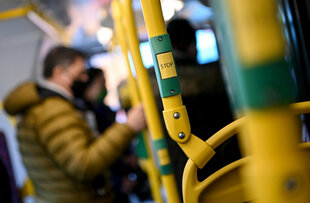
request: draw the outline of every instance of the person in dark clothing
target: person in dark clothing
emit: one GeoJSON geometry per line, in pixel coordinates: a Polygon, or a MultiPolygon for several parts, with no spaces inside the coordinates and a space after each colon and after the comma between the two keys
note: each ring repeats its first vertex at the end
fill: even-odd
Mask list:
{"type": "MultiPolygon", "coordinates": [[[[92,67],[86,70],[87,78],[85,81],[78,81],[73,88],[74,94],[78,99],[78,105],[84,110],[90,126],[93,126],[93,131],[101,133],[107,128],[115,122],[115,114],[103,101],[107,94],[104,73],[101,69],[92,67]],[[95,115],[94,119],[92,115],[95,115]]],[[[149,186],[144,184],[148,181],[146,175],[139,166],[138,159],[130,145],[120,158],[112,164],[110,168],[113,187],[115,194],[115,202],[129,203],[129,194],[134,193],[142,200],[150,199],[150,193],[149,186]]],[[[103,180],[98,177],[95,183],[97,187],[101,187],[103,180]]]]}
{"type": "Polygon", "coordinates": [[[7,142],[4,132],[3,133],[0,129],[0,202],[6,203],[17,203],[21,202],[21,201],[15,181],[14,177],[10,154],[9,153],[7,142]]]}
{"type": "Polygon", "coordinates": [[[10,181],[8,173],[6,168],[1,159],[0,160],[0,180],[1,178],[0,185],[0,202],[11,202],[11,196],[10,181]]]}
{"type": "Polygon", "coordinates": [[[87,80],[85,73],[85,57],[83,53],[69,47],[57,46],[50,50],[44,60],[43,67],[43,73],[44,79],[39,83],[28,81],[20,84],[9,93],[4,101],[4,109],[11,115],[20,115],[17,132],[19,147],[24,162],[34,186],[36,202],[114,202],[114,194],[110,187],[109,174],[108,168],[119,158],[136,134],[145,128],[146,124],[142,105],[137,106],[128,111],[126,123],[119,123],[115,122],[99,136],[95,137],[82,112],[76,105],[72,88],[75,82],[87,80]],[[95,183],[98,176],[104,179],[103,187],[98,188],[95,183]]]}
{"type": "Polygon", "coordinates": [[[95,117],[92,121],[96,122],[89,124],[100,133],[101,133],[107,128],[114,123],[115,119],[115,112],[111,110],[109,106],[104,103],[104,99],[107,94],[107,90],[106,86],[104,73],[101,69],[97,68],[90,68],[86,70],[86,72],[88,78],[84,81],[76,82],[73,88],[74,95],[77,99],[78,105],[85,109],[90,111],[94,113],[95,117]]]}
{"type": "MultiPolygon", "coordinates": [[[[219,62],[210,63],[203,65],[199,65],[196,60],[197,55],[195,30],[187,19],[173,19],[167,25],[167,31],[170,37],[174,55],[176,67],[180,81],[183,103],[186,107],[190,121],[192,133],[205,141],[211,136],[223,127],[233,121],[233,116],[230,109],[230,105],[225,88],[225,84],[223,80],[219,62]]],[[[202,180],[217,170],[240,157],[237,139],[231,138],[216,150],[216,155],[209,161],[204,169],[198,171],[198,179],[202,180]]],[[[181,194],[183,170],[188,159],[180,148],[172,139],[168,138],[167,142],[177,183],[180,194],[181,194]]],[[[156,80],[154,70],[150,70],[152,84],[154,88],[155,97],[160,101],[160,97],[156,80]]],[[[162,109],[162,105],[159,101],[160,109],[162,109]]]]}

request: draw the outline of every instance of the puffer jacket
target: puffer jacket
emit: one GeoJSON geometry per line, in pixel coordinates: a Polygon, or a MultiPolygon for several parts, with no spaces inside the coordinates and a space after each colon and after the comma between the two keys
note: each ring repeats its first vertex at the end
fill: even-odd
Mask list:
{"type": "MultiPolygon", "coordinates": [[[[34,83],[28,82],[21,85],[9,94],[4,103],[4,107],[7,112],[12,115],[21,115],[21,119],[18,125],[18,134],[19,146],[23,159],[25,165],[33,182],[36,195],[36,202],[41,203],[52,203],[107,202],[112,202],[113,196],[107,184],[100,191],[101,196],[93,185],[94,180],[106,171],[110,164],[120,156],[123,150],[130,142],[135,134],[124,124],[115,123],[104,132],[102,136],[95,138],[92,133],[85,120],[82,113],[77,110],[73,104],[61,96],[56,94],[46,97],[39,94],[39,87],[34,83]]],[[[106,178],[105,182],[109,182],[106,178]]]]}

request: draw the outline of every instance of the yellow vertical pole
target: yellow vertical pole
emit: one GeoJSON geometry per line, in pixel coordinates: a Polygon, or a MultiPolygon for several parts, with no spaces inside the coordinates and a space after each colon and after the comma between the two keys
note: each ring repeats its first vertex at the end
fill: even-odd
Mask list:
{"type": "Polygon", "coordinates": [[[258,2],[248,2],[243,0],[241,1],[229,1],[228,8],[232,18],[232,26],[236,41],[236,46],[241,64],[241,76],[244,81],[243,85],[249,87],[255,83],[256,87],[262,87],[262,89],[248,89],[262,97],[255,102],[250,101],[255,98],[250,91],[244,90],[246,107],[245,111],[248,118],[248,122],[246,122],[246,135],[248,135],[251,152],[254,153],[253,158],[244,172],[244,180],[248,182],[250,186],[248,192],[257,198],[255,202],[262,203],[275,202],[288,203],[297,202],[302,203],[309,202],[310,195],[309,190],[309,176],[307,168],[306,160],[298,146],[301,134],[297,120],[290,110],[287,101],[292,100],[289,94],[281,94],[282,88],[286,88],[286,92],[290,92],[291,79],[283,80],[284,84],[273,85],[283,78],[286,78],[286,72],[290,71],[284,61],[285,43],[281,31],[281,27],[276,15],[276,1],[272,0],[262,0],[258,2]],[[256,79],[249,82],[244,77],[251,77],[251,72],[256,72],[256,79]],[[263,74],[268,74],[275,77],[270,84],[268,80],[263,74]],[[275,91],[275,98],[269,98],[270,91],[275,91]],[[263,102],[258,103],[259,100],[264,102],[264,98],[269,100],[269,105],[263,102]],[[243,18],[247,14],[247,19],[243,18]],[[260,82],[257,78],[261,78],[260,82]]]}
{"type": "Polygon", "coordinates": [[[167,130],[172,139],[177,142],[187,156],[201,169],[215,153],[213,149],[208,144],[191,133],[191,128],[187,112],[182,100],[179,80],[176,68],[169,36],[167,33],[159,0],[141,0],[144,17],[148,33],[149,40],[151,47],[156,75],[157,80],[164,108],[163,114],[167,130]]]}
{"type": "MultiPolygon", "coordinates": [[[[167,33],[159,0],[141,0],[144,17],[147,29],[153,57],[155,71],[164,109],[163,114],[167,130],[172,139],[177,142],[187,156],[201,169],[206,163],[215,153],[213,149],[208,144],[191,133],[191,130],[189,120],[186,109],[182,102],[180,85],[174,61],[170,39],[167,33]]],[[[183,195],[185,194],[183,190],[183,195]]]]}
{"type": "Polygon", "coordinates": [[[289,104],[294,101],[294,84],[290,68],[285,59],[285,39],[283,38],[281,24],[277,18],[277,0],[261,0],[257,1],[239,0],[214,0],[218,28],[223,40],[222,44],[224,59],[230,68],[234,69],[232,77],[235,77],[239,84],[238,90],[247,119],[244,127],[248,143],[242,143],[242,148],[249,149],[252,156],[251,161],[245,166],[243,171],[244,181],[249,185],[246,192],[254,198],[253,202],[262,203],[308,203],[310,198],[309,187],[309,175],[306,160],[298,146],[301,135],[297,119],[289,108],[289,104]]]}
{"type": "MultiPolygon", "coordinates": [[[[140,104],[141,100],[134,76],[133,75],[130,66],[129,58],[128,54],[128,50],[125,38],[125,33],[123,27],[122,19],[125,17],[121,13],[121,6],[118,0],[113,0],[112,4],[112,8],[114,23],[118,40],[122,50],[123,55],[124,55],[126,60],[126,64],[128,68],[128,77],[129,89],[131,97],[131,101],[133,106],[140,104]]],[[[154,157],[152,155],[149,143],[148,142],[147,132],[143,130],[142,135],[143,142],[147,153],[145,158],[140,158],[139,161],[142,167],[146,172],[148,176],[150,182],[151,192],[154,200],[158,203],[164,203],[161,194],[161,186],[158,169],[157,168],[154,161],[154,157]]]]}
{"type": "Polygon", "coordinates": [[[165,189],[167,193],[168,203],[176,203],[180,202],[174,175],[172,169],[172,167],[168,152],[167,145],[165,140],[163,131],[161,123],[156,105],[155,99],[147,71],[144,67],[139,50],[139,41],[137,35],[134,17],[132,9],[132,2],[133,1],[129,0],[122,1],[124,16],[124,24],[127,32],[129,49],[132,55],[137,75],[137,79],[141,95],[145,110],[149,131],[154,144],[159,161],[160,166],[161,178],[165,189]]]}

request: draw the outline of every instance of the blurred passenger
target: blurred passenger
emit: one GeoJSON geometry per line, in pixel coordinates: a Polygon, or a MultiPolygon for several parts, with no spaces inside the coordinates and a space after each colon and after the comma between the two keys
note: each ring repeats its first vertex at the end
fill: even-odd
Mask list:
{"type": "Polygon", "coordinates": [[[77,102],[81,107],[91,111],[90,113],[94,113],[94,119],[91,114],[89,116],[92,122],[89,123],[92,127],[94,131],[101,133],[108,127],[112,125],[115,121],[115,112],[112,111],[109,106],[104,103],[104,99],[107,94],[106,82],[105,78],[104,73],[101,69],[97,68],[90,68],[86,70],[87,78],[85,81],[79,81],[74,84],[73,88],[73,92],[78,101],[77,102]]]}
{"type": "Polygon", "coordinates": [[[18,192],[14,178],[12,165],[6,138],[4,132],[1,131],[1,128],[0,130],[0,181],[0,202],[17,203],[21,202],[21,198],[19,197],[18,192]]]}
{"type": "Polygon", "coordinates": [[[146,125],[142,106],[131,109],[128,113],[128,120],[126,124],[115,123],[105,130],[101,137],[95,138],[82,113],[75,104],[72,88],[75,81],[86,80],[85,69],[85,55],[77,50],[60,46],[52,49],[45,58],[43,68],[43,75],[46,80],[39,85],[33,82],[27,82],[19,86],[9,94],[4,103],[5,109],[10,115],[21,115],[18,127],[18,133],[19,145],[23,160],[35,187],[36,202],[113,202],[113,195],[109,185],[109,180],[107,176],[107,169],[121,154],[128,145],[137,132],[141,131],[146,125]],[[99,189],[95,186],[96,177],[103,177],[104,187],[99,189]]]}
{"type": "Polygon", "coordinates": [[[178,66],[182,66],[187,65],[192,66],[196,64],[198,64],[196,59],[197,55],[196,42],[196,37],[195,30],[187,19],[175,19],[170,21],[167,25],[167,31],[170,37],[171,43],[173,49],[173,53],[175,58],[175,61],[178,66]]]}
{"type": "MultiPolygon", "coordinates": [[[[85,81],[76,82],[73,88],[74,94],[78,101],[80,107],[85,110],[90,126],[92,126],[94,132],[102,133],[105,129],[114,123],[115,119],[115,114],[103,101],[107,94],[104,73],[101,69],[95,68],[90,68],[86,70],[87,78],[85,81]]],[[[113,189],[116,194],[115,202],[129,203],[129,195],[136,194],[141,201],[150,198],[150,193],[146,175],[139,166],[138,159],[133,150],[133,146],[129,146],[124,152],[121,157],[112,164],[110,169],[113,189]]],[[[97,181],[97,186],[100,187],[100,181],[97,181]]],[[[130,107],[129,108],[125,107],[124,110],[128,111],[130,107]]]]}
{"type": "Polygon", "coordinates": [[[0,202],[11,202],[12,197],[10,185],[11,185],[9,174],[8,175],[7,169],[2,160],[1,158],[0,160],[0,179],[1,177],[0,186],[0,202]]]}
{"type": "MultiPolygon", "coordinates": [[[[145,202],[152,201],[152,197],[149,183],[147,175],[141,168],[139,164],[139,157],[143,156],[143,150],[141,150],[143,143],[140,143],[139,138],[133,142],[132,146],[125,151],[123,159],[117,162],[112,166],[112,170],[114,175],[114,181],[116,184],[116,189],[119,193],[119,202],[145,202]]],[[[126,112],[131,108],[131,98],[130,91],[128,85],[128,81],[124,80],[119,84],[117,88],[119,97],[119,101],[122,109],[126,112]]]]}
{"type": "MultiPolygon", "coordinates": [[[[180,82],[183,102],[186,107],[190,121],[192,133],[203,140],[207,140],[211,136],[223,127],[233,121],[233,118],[230,106],[220,68],[219,63],[215,62],[203,65],[197,63],[196,35],[195,30],[188,20],[184,19],[172,19],[167,26],[167,31],[170,37],[174,55],[177,70],[180,82]]],[[[229,140],[218,149],[214,158],[206,165],[205,169],[197,171],[199,180],[205,179],[209,175],[228,163],[240,157],[237,140],[234,138],[229,140]]],[[[172,153],[170,154],[180,194],[181,194],[182,180],[183,170],[185,165],[188,160],[181,149],[172,139],[168,139],[168,148],[172,153]]],[[[154,70],[151,74],[152,82],[155,89],[155,95],[159,97],[158,87],[154,77],[154,70]]]]}

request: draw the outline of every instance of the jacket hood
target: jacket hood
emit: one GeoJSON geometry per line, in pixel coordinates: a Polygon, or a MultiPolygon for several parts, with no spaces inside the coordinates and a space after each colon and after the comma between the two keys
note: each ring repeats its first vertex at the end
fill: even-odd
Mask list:
{"type": "Polygon", "coordinates": [[[37,89],[37,85],[33,82],[28,82],[21,84],[18,86],[11,92],[9,94],[5,99],[4,102],[4,108],[7,113],[11,115],[15,115],[21,113],[30,107],[42,101],[42,99],[39,95],[37,89]]]}

